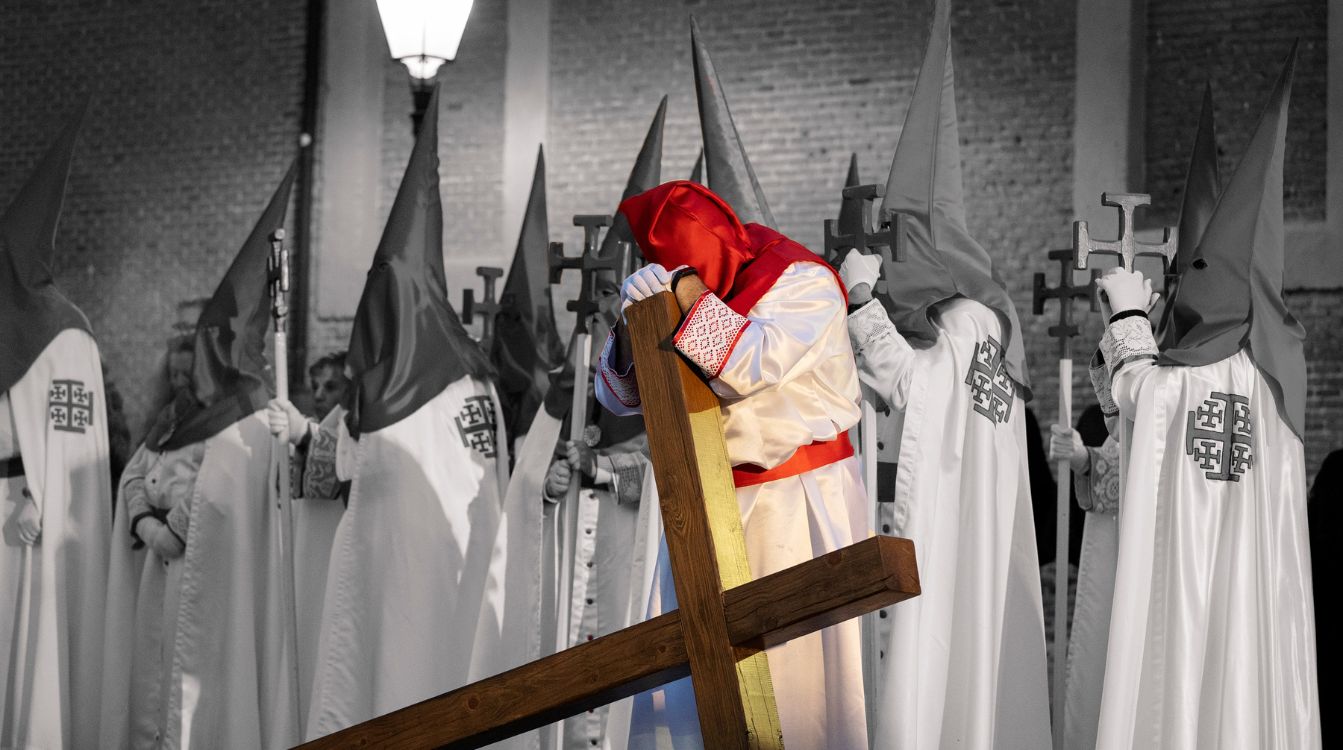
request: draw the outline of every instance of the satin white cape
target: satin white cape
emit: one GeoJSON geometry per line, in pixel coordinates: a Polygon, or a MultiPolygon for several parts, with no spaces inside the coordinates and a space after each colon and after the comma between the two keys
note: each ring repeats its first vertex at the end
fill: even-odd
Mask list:
{"type": "Polygon", "coordinates": [[[506,483],[507,450],[493,388],[467,376],[453,383],[411,415],[384,429],[363,434],[353,446],[353,475],[349,503],[341,519],[332,550],[306,737],[313,739],[456,688],[468,682],[472,650],[506,483]],[[482,440],[483,398],[491,400],[493,442],[492,457],[466,443],[472,438],[482,440]]]}
{"type": "Polygon", "coordinates": [[[1126,471],[1119,518],[1119,553],[1114,596],[1114,617],[1111,625],[1097,747],[1102,749],[1271,748],[1307,750],[1321,746],[1312,586],[1306,516],[1306,486],[1302,443],[1280,417],[1270,385],[1244,350],[1225,360],[1201,367],[1163,367],[1143,359],[1126,364],[1114,375],[1113,394],[1126,421],[1126,471]],[[1210,480],[1185,446],[1187,418],[1216,392],[1247,397],[1252,428],[1252,467],[1236,481],[1210,480]]]}
{"type": "Polygon", "coordinates": [[[1029,490],[1023,401],[1015,394],[997,406],[1006,408],[1007,421],[996,421],[975,410],[971,386],[966,381],[979,345],[991,338],[1003,341],[1001,323],[991,310],[976,302],[958,298],[938,308],[939,340],[927,350],[909,349],[877,302],[855,313],[851,323],[862,380],[903,412],[892,534],[915,543],[922,594],[893,608],[890,639],[879,689],[875,748],[1046,748],[1051,745],[1042,600],[1029,490]]]}
{"type": "Polygon", "coordinates": [[[298,717],[290,685],[292,665],[281,582],[285,571],[278,541],[279,514],[272,451],[274,443],[264,412],[258,410],[205,441],[205,451],[194,489],[184,557],[166,563],[146,548],[132,551],[127,514],[117,513],[111,538],[100,748],[284,748],[298,740],[298,717]]]}
{"type": "Polygon", "coordinates": [[[7,523],[26,483],[42,516],[42,530],[38,542],[32,547],[21,544],[7,527],[0,555],[0,699],[3,747],[80,748],[97,747],[98,714],[107,556],[112,514],[105,399],[97,345],[85,331],[70,329],[58,334],[8,393],[18,445],[27,476],[0,480],[0,523],[7,523]],[[63,400],[51,391],[54,381],[77,381],[87,397],[91,423],[81,431],[58,430],[48,410],[63,400]]]}

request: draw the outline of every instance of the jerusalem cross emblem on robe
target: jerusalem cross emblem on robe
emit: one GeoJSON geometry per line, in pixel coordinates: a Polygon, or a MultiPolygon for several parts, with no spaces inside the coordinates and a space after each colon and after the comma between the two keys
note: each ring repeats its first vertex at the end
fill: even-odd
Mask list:
{"type": "Polygon", "coordinates": [[[463,407],[458,415],[454,417],[463,445],[476,451],[486,458],[494,458],[496,454],[495,436],[496,426],[494,405],[490,396],[474,396],[466,399],[463,407]]]}
{"type": "Polygon", "coordinates": [[[1252,423],[1248,397],[1214,391],[1199,407],[1188,412],[1185,439],[1185,450],[1205,472],[1205,478],[1222,481],[1238,481],[1252,466],[1252,423]]]}
{"type": "Polygon", "coordinates": [[[54,380],[50,388],[48,413],[52,428],[58,431],[71,432],[82,434],[93,424],[93,396],[85,387],[83,381],[73,380],[54,380]]]}
{"type": "Polygon", "coordinates": [[[973,360],[964,382],[971,387],[972,404],[975,411],[993,422],[1004,423],[1010,418],[1014,386],[1007,373],[1002,344],[990,336],[976,345],[973,360]]]}

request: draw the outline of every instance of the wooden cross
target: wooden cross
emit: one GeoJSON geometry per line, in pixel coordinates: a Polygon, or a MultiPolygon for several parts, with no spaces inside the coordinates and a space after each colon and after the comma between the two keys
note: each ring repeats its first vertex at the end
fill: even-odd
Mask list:
{"type": "Polygon", "coordinates": [[[1150,194],[1118,194],[1102,193],[1101,205],[1117,207],[1120,213],[1120,238],[1113,241],[1094,240],[1089,236],[1088,223],[1084,220],[1075,221],[1073,225],[1073,248],[1075,252],[1075,269],[1086,270],[1089,266],[1089,256],[1095,254],[1114,255],[1119,257],[1121,267],[1129,271],[1133,270],[1134,258],[1140,256],[1154,256],[1163,258],[1163,274],[1175,252],[1178,241],[1170,227],[1164,228],[1162,243],[1138,243],[1134,237],[1133,218],[1136,207],[1151,204],[1150,194]]]}
{"type": "Polygon", "coordinates": [[[887,279],[894,278],[895,271],[894,264],[905,259],[906,216],[889,210],[883,213],[879,228],[875,231],[869,231],[872,226],[872,203],[884,196],[885,185],[870,184],[844,188],[842,192],[843,198],[862,201],[860,211],[860,227],[840,227],[838,220],[826,220],[824,224],[825,234],[825,258],[833,267],[838,268],[849,253],[854,251],[866,254],[879,254],[882,260],[882,274],[873,289],[874,297],[887,295],[887,279]]]}
{"type": "Polygon", "coordinates": [[[682,315],[673,297],[664,292],[627,309],[628,321],[679,609],[312,742],[305,748],[470,748],[492,743],[689,675],[693,681],[704,747],[727,750],[779,747],[777,723],[769,724],[748,683],[757,677],[741,661],[763,658],[765,649],[919,594],[913,542],[879,535],[761,579],[749,580],[736,495],[724,445],[719,403],[702,378],[670,345],[682,315]]]}
{"type": "Polygon", "coordinates": [[[494,322],[501,309],[501,304],[497,301],[495,291],[497,280],[505,274],[502,268],[490,266],[480,266],[475,269],[477,275],[481,277],[483,282],[483,301],[475,301],[474,289],[463,289],[462,314],[463,324],[470,325],[476,315],[480,315],[482,319],[481,347],[488,352],[491,346],[494,329],[494,322]]]}
{"type": "MultiPolygon", "coordinates": [[[[1069,340],[1081,333],[1072,316],[1072,300],[1090,298],[1092,311],[1099,310],[1095,287],[1100,269],[1093,269],[1088,283],[1080,286],[1074,283],[1075,252],[1071,249],[1049,250],[1048,259],[1059,262],[1060,280],[1056,287],[1047,287],[1045,273],[1034,274],[1033,314],[1043,315],[1045,302],[1050,299],[1059,300],[1059,322],[1048,329],[1049,335],[1059,339],[1059,423],[1068,426],[1072,424],[1071,405],[1072,365],[1069,340]]],[[[1069,461],[1063,460],[1056,463],[1056,521],[1054,613],[1053,716],[1062,718],[1064,710],[1067,654],[1067,584],[1066,563],[1068,559],[1071,507],[1071,467],[1069,461]]],[[[1063,721],[1057,718],[1054,723],[1054,747],[1061,750],[1063,741],[1063,721]]]]}

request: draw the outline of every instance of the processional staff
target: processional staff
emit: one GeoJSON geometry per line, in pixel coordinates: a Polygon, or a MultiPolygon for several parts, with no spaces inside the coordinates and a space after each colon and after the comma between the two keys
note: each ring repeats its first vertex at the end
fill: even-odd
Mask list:
{"type": "MultiPolygon", "coordinates": [[[[559,284],[566,269],[579,270],[581,279],[579,297],[568,302],[565,307],[576,314],[572,343],[573,390],[571,403],[569,440],[582,444],[588,420],[588,393],[587,384],[591,363],[591,320],[600,310],[597,298],[597,275],[603,271],[610,271],[620,278],[628,274],[631,254],[629,243],[619,243],[619,250],[610,257],[599,256],[603,228],[612,226],[613,217],[609,215],[575,215],[572,223],[584,229],[584,248],[580,256],[565,257],[562,243],[551,243],[548,258],[551,285],[559,284]]],[[[560,577],[557,606],[556,651],[564,650],[570,646],[570,617],[572,589],[572,561],[576,545],[578,498],[581,484],[576,475],[570,483],[564,503],[560,535],[560,577]]]]}
{"type": "MultiPolygon", "coordinates": [[[[285,435],[276,435],[272,453],[278,473],[278,487],[277,500],[280,522],[277,532],[283,568],[281,572],[281,597],[285,621],[285,636],[290,644],[289,688],[292,705],[299,706],[298,636],[294,550],[294,532],[289,442],[285,435]]],[[[290,289],[289,250],[284,246],[285,230],[277,227],[269,236],[271,250],[268,262],[268,284],[272,303],[271,312],[274,323],[274,365],[276,398],[288,401],[289,391],[287,328],[288,308],[286,296],[290,289]]]]}
{"type": "Polygon", "coordinates": [[[483,286],[483,300],[475,301],[474,289],[463,289],[462,302],[462,322],[466,325],[471,325],[475,316],[480,315],[482,322],[482,335],[480,339],[481,348],[488,353],[492,346],[495,320],[502,308],[496,297],[496,283],[505,274],[502,268],[491,266],[478,266],[475,270],[476,274],[482,278],[483,286]]]}
{"type": "MultiPolygon", "coordinates": [[[[888,281],[896,272],[895,263],[905,260],[906,216],[890,211],[885,211],[874,229],[873,203],[884,197],[885,186],[880,183],[847,187],[841,191],[845,201],[858,201],[859,210],[856,225],[846,226],[834,219],[826,220],[824,226],[825,258],[837,270],[851,252],[879,256],[881,260],[881,274],[872,291],[875,300],[888,296],[888,281]]],[[[865,394],[862,400],[859,430],[863,479],[869,495],[868,510],[869,529],[879,528],[878,502],[892,502],[894,497],[881,497],[879,490],[878,440],[875,404],[865,394]]],[[[862,627],[864,676],[877,675],[883,647],[873,613],[863,617],[862,627]]],[[[869,724],[873,718],[874,705],[869,701],[869,724]]],[[[870,691],[874,686],[865,676],[865,684],[870,691]]]]}
{"type": "MultiPolygon", "coordinates": [[[[1069,249],[1049,251],[1048,258],[1060,264],[1060,281],[1056,287],[1048,287],[1043,272],[1034,275],[1033,314],[1043,314],[1045,301],[1052,299],[1059,300],[1059,322],[1048,329],[1049,335],[1059,340],[1058,423],[1068,427],[1072,426],[1072,365],[1070,340],[1081,332],[1072,317],[1072,300],[1090,298],[1092,311],[1098,311],[1096,281],[1100,274],[1099,269],[1090,268],[1090,255],[1116,255],[1123,269],[1132,270],[1135,256],[1163,257],[1163,266],[1174,254],[1177,243],[1170,228],[1165,228],[1162,243],[1138,243],[1134,235],[1133,216],[1136,207],[1149,204],[1151,196],[1143,194],[1116,194],[1102,193],[1101,204],[1118,208],[1120,213],[1120,237],[1115,241],[1092,240],[1087,221],[1075,221],[1073,225],[1073,246],[1069,249]],[[1073,270],[1091,270],[1090,280],[1085,285],[1074,285],[1073,270]]],[[[1056,464],[1056,514],[1053,671],[1053,689],[1052,704],[1054,747],[1059,750],[1063,747],[1068,633],[1068,570],[1071,505],[1071,464],[1066,458],[1056,464]]]]}

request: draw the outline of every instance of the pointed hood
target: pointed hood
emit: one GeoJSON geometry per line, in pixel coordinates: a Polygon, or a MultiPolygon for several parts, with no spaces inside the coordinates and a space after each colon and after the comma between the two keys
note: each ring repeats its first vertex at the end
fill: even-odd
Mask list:
{"type": "Polygon", "coordinates": [[[239,420],[264,407],[275,392],[265,350],[271,303],[268,264],[271,248],[269,237],[277,229],[283,227],[298,163],[295,159],[213,294],[200,312],[194,334],[193,392],[198,403],[178,402],[171,407],[172,415],[153,430],[146,442],[156,450],[173,450],[208,439],[239,420]]]}
{"type": "MultiPolygon", "coordinates": [[[[1215,209],[1221,190],[1217,150],[1211,84],[1205,88],[1199,120],[1184,184],[1183,200],[1179,219],[1177,251],[1170,265],[1170,274],[1177,278],[1186,270],[1187,262],[1198,245],[1215,209]]],[[[1176,343],[1185,332],[1172,325],[1174,306],[1166,303],[1155,336],[1163,349],[1176,343]]]]}
{"type": "Polygon", "coordinates": [[[64,128],[0,217],[0,393],[4,393],[20,379],[47,346],[62,331],[70,328],[91,331],[85,315],[58,290],[54,283],[53,264],[56,231],[62,208],[74,147],[84,119],[85,104],[64,128]]]}
{"type": "Polygon", "coordinates": [[[730,205],[741,223],[754,223],[774,228],[775,221],[747,156],[734,122],[720,81],[706,47],[702,43],[698,23],[691,16],[691,38],[696,90],[708,176],[707,186],[730,205]]]}
{"type": "Polygon", "coordinates": [[[1182,335],[1159,356],[1159,364],[1201,366],[1232,356],[1244,346],[1273,385],[1282,417],[1299,437],[1303,435],[1306,379],[1303,328],[1287,309],[1283,297],[1284,230],[1283,211],[1283,168],[1288,111],[1296,54],[1294,45],[1241,162],[1224,190],[1171,300],[1173,324],[1182,335]]]}
{"type": "MultiPolygon", "coordinates": [[[[622,201],[651,189],[661,183],[661,169],[665,116],[668,98],[664,95],[659,104],[631,171],[621,196],[622,201]]],[[[628,223],[624,216],[617,211],[611,227],[604,236],[600,251],[602,257],[608,257],[615,251],[617,243],[622,241],[633,243],[633,236],[628,223]]]]}
{"type": "MultiPolygon", "coordinates": [[[[621,202],[660,185],[664,127],[667,98],[663,95],[621,195],[621,202]]],[[[637,415],[620,417],[603,408],[589,408],[590,419],[595,422],[600,431],[600,437],[596,447],[606,447],[623,442],[644,431],[643,418],[637,415]]],[[[605,235],[600,251],[602,257],[611,257],[618,250],[617,244],[622,241],[631,243],[631,251],[637,254],[639,250],[627,219],[617,208],[612,226],[605,235]]],[[[597,292],[613,302],[618,297],[621,280],[612,272],[604,270],[597,275],[597,292]]],[[[606,337],[606,321],[597,315],[599,322],[592,332],[594,344],[599,347],[606,337]]],[[[597,362],[598,353],[591,361],[597,362]]]]}
{"type": "Polygon", "coordinates": [[[881,208],[908,215],[907,260],[899,264],[899,277],[886,280],[890,297],[885,301],[899,330],[905,335],[929,341],[936,339],[936,332],[928,313],[935,304],[959,295],[975,300],[998,312],[1003,320],[1007,371],[1029,400],[1030,388],[1022,340],[1022,330],[1014,304],[997,275],[988,253],[970,235],[966,225],[950,37],[949,0],[936,0],[929,41],[895,153],[881,208]]]}
{"type": "Polygon", "coordinates": [[[688,181],[703,184],[704,156],[704,151],[702,147],[697,156],[688,181]]]}
{"type": "Polygon", "coordinates": [[[410,415],[457,380],[468,375],[487,379],[491,372],[484,354],[469,336],[448,301],[442,250],[442,210],[439,189],[438,131],[439,89],[435,86],[402,181],[372,263],[356,313],[346,363],[352,373],[351,408],[347,423],[353,435],[383,429],[410,415]]]}
{"type": "Polygon", "coordinates": [[[507,432],[510,438],[526,433],[550,386],[550,372],[563,364],[564,345],[558,333],[554,317],[547,259],[549,240],[545,183],[545,163],[543,147],[539,147],[531,188],[517,244],[500,300],[500,309],[496,318],[491,360],[498,374],[498,380],[507,432]]]}
{"type": "MultiPolygon", "coordinates": [[[[863,201],[860,199],[843,197],[838,216],[837,229],[841,235],[853,235],[859,232],[867,232],[872,228],[862,226],[862,213],[863,201]]],[[[858,166],[857,153],[852,153],[843,188],[855,187],[861,184],[858,166]]]]}

